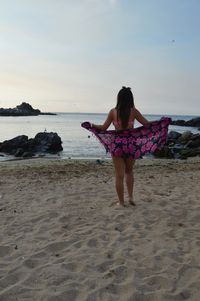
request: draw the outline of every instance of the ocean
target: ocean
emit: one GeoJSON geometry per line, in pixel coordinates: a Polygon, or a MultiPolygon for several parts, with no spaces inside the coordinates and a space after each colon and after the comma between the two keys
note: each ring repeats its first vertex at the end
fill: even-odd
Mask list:
{"type": "MultiPolygon", "coordinates": [[[[105,159],[110,157],[105,151],[105,149],[99,143],[96,138],[87,131],[81,127],[81,123],[85,121],[89,121],[96,124],[102,124],[107,116],[106,114],[90,113],[57,113],[57,115],[44,115],[24,117],[0,117],[0,142],[13,138],[19,135],[26,135],[30,138],[32,138],[39,132],[57,132],[63,143],[63,151],[56,155],[52,155],[49,157],[65,159],[67,158],[76,159],[105,159]]],[[[199,133],[199,131],[195,128],[174,126],[170,125],[169,130],[174,130],[181,133],[188,130],[194,133],[199,133]]],[[[166,115],[174,120],[181,119],[188,120],[197,116],[174,116],[166,115]]],[[[164,115],[144,115],[150,121],[159,119],[164,115]]],[[[8,156],[4,154],[1,154],[0,161],[8,160],[13,158],[12,156],[8,156]]],[[[140,126],[139,122],[135,122],[135,127],[140,126]]],[[[113,129],[112,125],[109,129],[113,129]]]]}

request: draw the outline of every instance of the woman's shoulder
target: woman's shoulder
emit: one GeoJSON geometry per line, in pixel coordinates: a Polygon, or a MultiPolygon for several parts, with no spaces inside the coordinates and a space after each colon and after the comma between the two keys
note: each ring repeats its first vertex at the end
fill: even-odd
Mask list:
{"type": "Polygon", "coordinates": [[[109,112],[109,113],[113,118],[115,116],[116,112],[116,108],[112,108],[109,112]]]}
{"type": "Polygon", "coordinates": [[[136,117],[139,111],[137,111],[139,110],[135,107],[132,108],[132,113],[134,116],[135,117],[136,117]]]}
{"type": "Polygon", "coordinates": [[[131,117],[135,117],[136,113],[136,109],[137,110],[134,106],[132,109],[131,107],[131,113],[130,111],[131,117]]]}

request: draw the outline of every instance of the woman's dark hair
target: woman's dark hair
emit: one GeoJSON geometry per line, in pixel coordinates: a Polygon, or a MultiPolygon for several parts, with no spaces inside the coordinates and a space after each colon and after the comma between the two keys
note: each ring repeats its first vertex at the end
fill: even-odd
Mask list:
{"type": "Polygon", "coordinates": [[[128,124],[129,117],[131,112],[131,109],[134,108],[134,99],[133,95],[131,91],[131,88],[127,87],[122,87],[117,96],[117,103],[116,107],[117,113],[117,119],[120,119],[121,123],[123,129],[127,128],[128,124]]]}

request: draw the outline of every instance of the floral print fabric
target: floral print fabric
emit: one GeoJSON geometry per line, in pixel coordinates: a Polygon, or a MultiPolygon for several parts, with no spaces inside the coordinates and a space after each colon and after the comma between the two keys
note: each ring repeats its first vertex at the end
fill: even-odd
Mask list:
{"type": "Polygon", "coordinates": [[[127,157],[131,156],[135,159],[141,158],[144,154],[145,155],[149,153],[154,153],[157,149],[161,149],[164,145],[167,139],[168,127],[170,123],[171,119],[167,117],[162,117],[160,120],[152,122],[146,125],[133,129],[123,130],[119,131],[113,130],[100,131],[91,126],[89,122],[85,122],[81,124],[83,128],[87,129],[95,135],[100,142],[105,148],[112,156],[123,157],[127,157]]]}

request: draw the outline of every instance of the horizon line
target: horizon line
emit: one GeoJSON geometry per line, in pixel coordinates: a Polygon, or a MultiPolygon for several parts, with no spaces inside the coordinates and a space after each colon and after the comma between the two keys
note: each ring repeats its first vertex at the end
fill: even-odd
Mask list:
{"type": "MultiPolygon", "coordinates": [[[[89,114],[93,115],[91,114],[100,115],[98,114],[102,115],[106,115],[109,113],[107,112],[83,112],[67,111],[59,111],[61,112],[51,111],[53,112],[48,112],[51,113],[60,114],[64,113],[69,114],[89,114]]],[[[143,115],[147,115],[150,116],[154,115],[157,116],[155,115],[168,116],[166,115],[175,116],[190,116],[195,117],[193,116],[199,117],[200,115],[200,114],[178,114],[162,113],[143,113],[143,115]]],[[[47,112],[43,112],[41,113],[45,113],[47,112]]]]}

